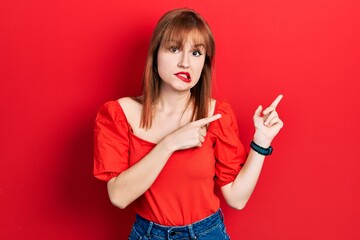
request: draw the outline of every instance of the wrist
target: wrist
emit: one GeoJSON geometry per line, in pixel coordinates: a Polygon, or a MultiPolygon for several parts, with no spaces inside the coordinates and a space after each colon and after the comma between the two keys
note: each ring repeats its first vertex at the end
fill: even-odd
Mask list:
{"type": "Polygon", "coordinates": [[[163,149],[165,151],[170,154],[171,154],[176,151],[175,147],[170,138],[168,136],[163,139],[162,139],[158,145],[162,145],[161,146],[163,149]]]}
{"type": "Polygon", "coordinates": [[[271,140],[267,139],[266,137],[259,134],[256,134],[256,132],[253,138],[253,142],[262,147],[262,148],[266,148],[270,147],[271,143],[271,140]]]}

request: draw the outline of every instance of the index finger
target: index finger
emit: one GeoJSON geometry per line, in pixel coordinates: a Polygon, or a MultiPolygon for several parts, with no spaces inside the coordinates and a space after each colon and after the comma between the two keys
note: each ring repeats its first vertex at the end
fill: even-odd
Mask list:
{"type": "Polygon", "coordinates": [[[202,127],[214,121],[219,119],[220,117],[221,119],[221,114],[217,114],[206,118],[203,118],[193,122],[193,124],[194,122],[197,126],[202,127]]]}
{"type": "Polygon", "coordinates": [[[284,96],[280,94],[271,104],[270,106],[276,108],[279,103],[283,97],[284,96]]]}

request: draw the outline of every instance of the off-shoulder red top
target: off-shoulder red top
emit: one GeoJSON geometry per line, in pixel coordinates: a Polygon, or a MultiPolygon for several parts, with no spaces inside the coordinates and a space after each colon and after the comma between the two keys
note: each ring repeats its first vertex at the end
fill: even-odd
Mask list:
{"type": "MultiPolygon", "coordinates": [[[[220,206],[220,202],[214,191],[214,185],[223,186],[234,180],[245,160],[247,155],[243,145],[239,140],[237,122],[229,103],[217,101],[215,107],[214,114],[220,113],[222,117],[218,120],[210,123],[206,137],[202,147],[195,147],[190,149],[174,152],[151,187],[133,203],[136,213],[145,218],[161,225],[178,226],[190,224],[206,217],[217,211],[220,206]]],[[[95,121],[94,138],[94,174],[97,179],[108,181],[139,161],[150,151],[154,148],[155,144],[142,139],[133,134],[132,130],[118,101],[111,101],[104,104],[99,110],[95,121]]]]}

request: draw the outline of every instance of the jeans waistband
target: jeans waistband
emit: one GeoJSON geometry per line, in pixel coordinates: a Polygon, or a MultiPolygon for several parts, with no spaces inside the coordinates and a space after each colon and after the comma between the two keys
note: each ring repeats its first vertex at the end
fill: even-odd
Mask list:
{"type": "Polygon", "coordinates": [[[183,226],[164,226],[145,219],[138,215],[136,215],[136,220],[135,224],[138,224],[142,229],[146,229],[146,233],[148,236],[153,235],[167,239],[168,236],[173,236],[173,237],[177,236],[184,235],[184,234],[188,236],[192,239],[197,239],[196,236],[205,231],[207,231],[215,226],[220,225],[218,224],[223,224],[223,214],[220,208],[218,211],[211,215],[203,219],[191,224],[183,226]]]}

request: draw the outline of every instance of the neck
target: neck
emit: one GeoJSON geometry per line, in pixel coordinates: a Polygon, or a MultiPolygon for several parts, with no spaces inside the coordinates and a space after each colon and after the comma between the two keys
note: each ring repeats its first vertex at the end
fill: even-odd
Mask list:
{"type": "Polygon", "coordinates": [[[188,106],[191,95],[190,91],[179,92],[177,91],[166,91],[162,90],[160,94],[159,98],[156,104],[156,109],[163,112],[169,112],[167,113],[174,112],[183,112],[187,107],[188,106]]]}

